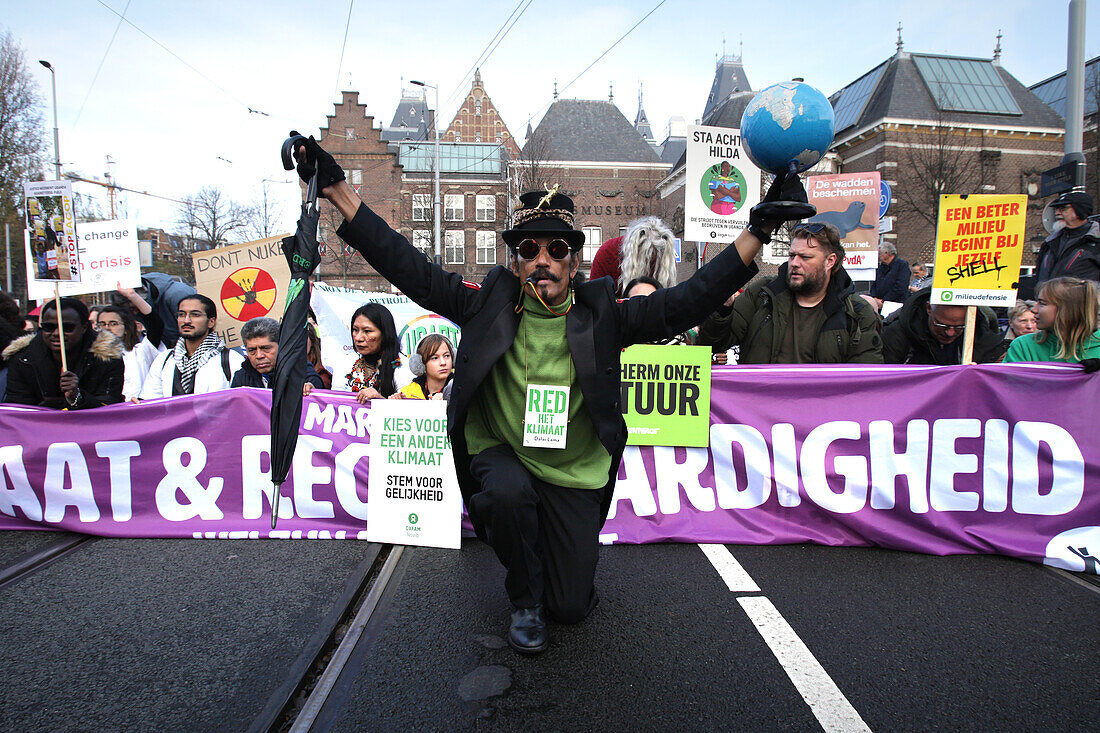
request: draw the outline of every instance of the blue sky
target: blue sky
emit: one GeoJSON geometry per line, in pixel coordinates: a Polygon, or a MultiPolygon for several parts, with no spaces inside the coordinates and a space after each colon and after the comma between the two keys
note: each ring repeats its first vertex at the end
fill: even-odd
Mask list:
{"type": "MultiPolygon", "coordinates": [[[[459,15],[455,3],[426,0],[405,5],[355,0],[342,67],[337,73],[349,3],[238,2],[125,0],[59,0],[31,3],[3,0],[0,28],[10,30],[23,47],[46,101],[49,127],[49,74],[36,61],[47,58],[57,70],[61,157],[66,170],[101,177],[111,154],[116,181],[128,187],[178,198],[209,184],[220,185],[235,199],[248,203],[258,199],[263,179],[289,181],[278,162],[278,148],[289,127],[316,132],[349,80],[376,119],[388,122],[399,99],[403,77],[440,85],[441,121],[449,121],[469,86],[462,78],[514,9],[526,9],[481,69],[486,88],[512,132],[521,142],[529,119],[535,125],[550,102],[554,80],[563,88],[645,15],[659,1],[485,0],[459,15]],[[128,24],[122,25],[108,55],[105,51],[124,7],[127,19],[198,71],[193,70],[128,24]]],[[[784,4],[731,2],[720,5],[668,0],[563,94],[564,98],[607,99],[610,83],[621,111],[632,121],[636,112],[639,82],[644,84],[645,108],[656,136],[663,138],[670,117],[699,118],[713,77],[716,55],[743,51],[744,64],[754,90],[799,75],[829,95],[893,54],[900,20],[906,51],[990,58],[1000,29],[1003,66],[1027,86],[1065,70],[1068,2],[922,0],[886,3],[857,0],[843,3],[789,2],[784,4]]],[[[140,224],[173,227],[175,204],[128,194],[125,207],[140,224]]],[[[1100,12],[1094,3],[1086,28],[1086,58],[1100,55],[1100,12]]],[[[292,226],[297,188],[291,183],[267,184],[288,209],[286,226],[292,226]]]]}

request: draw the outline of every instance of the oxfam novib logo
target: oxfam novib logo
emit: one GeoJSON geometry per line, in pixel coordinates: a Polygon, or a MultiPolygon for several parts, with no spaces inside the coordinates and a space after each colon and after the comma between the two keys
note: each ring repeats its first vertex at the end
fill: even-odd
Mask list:
{"type": "Polygon", "coordinates": [[[940,298],[942,302],[951,302],[954,298],[953,291],[945,290],[941,292],[940,298]]]}
{"type": "Polygon", "coordinates": [[[417,525],[419,521],[419,516],[415,513],[410,513],[408,517],[408,521],[410,525],[417,525]]]}
{"type": "Polygon", "coordinates": [[[707,167],[702,176],[700,182],[700,193],[703,201],[713,213],[726,216],[736,213],[743,205],[746,200],[747,187],[744,175],[727,160],[707,167]]]}

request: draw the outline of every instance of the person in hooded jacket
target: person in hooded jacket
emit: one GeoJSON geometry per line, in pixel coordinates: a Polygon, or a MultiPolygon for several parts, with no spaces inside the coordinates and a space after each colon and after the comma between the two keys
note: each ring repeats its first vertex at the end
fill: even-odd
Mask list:
{"type": "Polygon", "coordinates": [[[883,363],[879,316],[865,299],[855,294],[851,278],[842,266],[844,252],[836,227],[815,222],[797,226],[793,232],[789,257],[775,278],[754,281],[736,298],[732,297],[702,324],[696,344],[711,346],[714,353],[723,353],[733,346],[740,346],[739,364],[812,363],[883,363]]]}
{"type": "MultiPolygon", "coordinates": [[[[886,319],[883,330],[883,356],[886,364],[955,365],[962,363],[962,347],[967,307],[956,305],[931,305],[931,288],[926,288],[912,295],[904,306],[886,319]]],[[[992,363],[1001,361],[1010,343],[1004,339],[995,313],[988,307],[979,307],[976,319],[972,363],[992,363]]]]}
{"type": "Polygon", "coordinates": [[[61,298],[61,326],[59,330],[55,302],[51,301],[42,307],[39,333],[15,339],[2,353],[9,366],[6,402],[60,409],[88,409],[121,402],[123,398],[124,369],[122,341],[108,331],[96,332],[91,326],[88,307],[79,299],[61,298]],[[62,347],[66,353],[68,370],[62,370],[61,357],[62,347]]]}
{"type": "Polygon", "coordinates": [[[1100,224],[1088,219],[1093,210],[1093,199],[1088,193],[1076,191],[1062,193],[1051,205],[1056,219],[1062,225],[1042,243],[1036,261],[1038,267],[1035,284],[1036,289],[1050,279],[1069,276],[1087,280],[1100,281],[1100,224]]]}

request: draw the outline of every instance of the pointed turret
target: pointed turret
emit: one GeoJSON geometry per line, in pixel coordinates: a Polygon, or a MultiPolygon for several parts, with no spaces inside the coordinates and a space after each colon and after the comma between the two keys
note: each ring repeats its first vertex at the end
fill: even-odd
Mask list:
{"type": "Polygon", "coordinates": [[[639,82],[638,103],[638,111],[634,123],[634,127],[645,140],[651,144],[655,142],[650,125],[644,110],[643,103],[643,95],[642,84],[639,82]]]}

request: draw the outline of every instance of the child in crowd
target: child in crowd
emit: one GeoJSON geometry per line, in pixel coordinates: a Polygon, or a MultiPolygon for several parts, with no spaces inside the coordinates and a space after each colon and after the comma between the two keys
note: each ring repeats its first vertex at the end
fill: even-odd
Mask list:
{"type": "Polygon", "coordinates": [[[415,376],[411,383],[393,395],[390,399],[424,399],[445,400],[449,395],[449,388],[453,373],[453,348],[450,341],[442,335],[432,333],[422,338],[409,361],[409,367],[415,376]]]}
{"type": "Polygon", "coordinates": [[[1095,371],[1100,365],[1100,333],[1097,328],[1098,291],[1096,282],[1061,276],[1047,281],[1039,287],[1036,316],[1038,331],[1013,339],[1004,360],[1006,362],[1059,362],[1084,363],[1087,371],[1095,371]]]}

